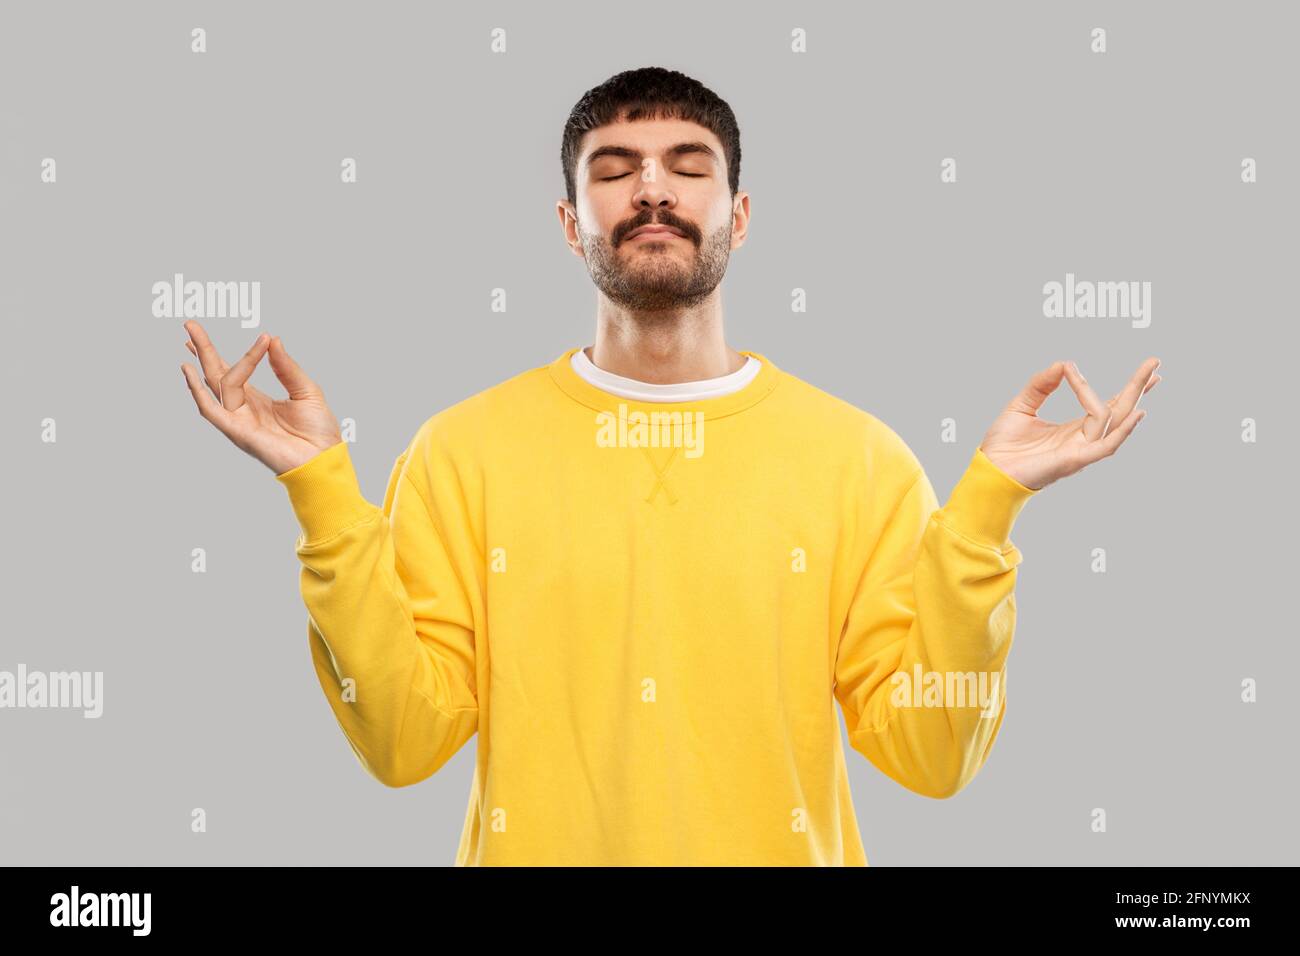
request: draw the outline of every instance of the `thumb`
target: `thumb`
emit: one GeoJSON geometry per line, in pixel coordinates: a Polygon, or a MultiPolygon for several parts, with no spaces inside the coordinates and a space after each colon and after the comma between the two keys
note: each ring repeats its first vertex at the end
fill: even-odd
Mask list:
{"type": "Polygon", "coordinates": [[[1065,374],[1065,362],[1057,361],[1032,376],[1023,390],[1011,403],[1012,407],[1021,411],[1036,412],[1059,386],[1065,374]]]}
{"type": "Polygon", "coordinates": [[[282,343],[280,337],[275,336],[268,347],[268,360],[273,371],[292,399],[301,399],[317,394],[319,390],[294,359],[289,356],[282,343]]]}

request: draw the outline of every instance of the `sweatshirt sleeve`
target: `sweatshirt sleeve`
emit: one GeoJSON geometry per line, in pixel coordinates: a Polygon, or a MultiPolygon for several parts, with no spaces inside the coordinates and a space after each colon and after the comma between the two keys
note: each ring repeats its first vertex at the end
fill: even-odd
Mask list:
{"type": "Polygon", "coordinates": [[[853,598],[839,644],[835,666],[836,696],[843,710],[851,745],[887,775],[914,792],[934,798],[948,798],[967,786],[987,758],[1005,715],[1005,665],[1014,635],[1016,570],[1023,557],[1009,539],[1014,520],[1035,491],[1009,477],[978,448],[942,510],[924,470],[918,471],[881,525],[853,598]]]}
{"type": "Polygon", "coordinates": [[[302,531],[295,544],[301,564],[300,588],[308,613],[308,636],[313,664],[325,696],[345,736],[363,767],[383,784],[397,788],[419,782],[436,772],[477,730],[473,615],[462,578],[443,544],[420,487],[406,466],[411,447],[398,458],[391,472],[382,509],[363,498],[346,443],[340,442],[275,478],[285,486],[302,531]]]}

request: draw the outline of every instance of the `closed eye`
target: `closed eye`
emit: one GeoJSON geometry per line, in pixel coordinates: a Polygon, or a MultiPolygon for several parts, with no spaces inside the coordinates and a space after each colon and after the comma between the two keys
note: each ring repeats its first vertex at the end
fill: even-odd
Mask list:
{"type": "MultiPolygon", "coordinates": [[[[620,179],[631,174],[626,172],[616,176],[600,178],[600,181],[612,181],[620,179]]],[[[698,174],[682,172],[677,175],[686,176],[692,178],[705,178],[708,174],[698,174]]]]}

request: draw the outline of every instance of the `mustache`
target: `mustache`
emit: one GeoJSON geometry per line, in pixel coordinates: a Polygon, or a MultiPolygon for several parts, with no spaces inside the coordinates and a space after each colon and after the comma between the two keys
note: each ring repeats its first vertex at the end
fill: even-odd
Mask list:
{"type": "Polygon", "coordinates": [[[699,245],[699,231],[691,224],[670,213],[660,212],[657,218],[648,212],[640,214],[633,219],[621,224],[614,230],[613,239],[613,245],[621,244],[628,234],[637,229],[651,224],[667,226],[677,229],[694,244],[699,245]]]}

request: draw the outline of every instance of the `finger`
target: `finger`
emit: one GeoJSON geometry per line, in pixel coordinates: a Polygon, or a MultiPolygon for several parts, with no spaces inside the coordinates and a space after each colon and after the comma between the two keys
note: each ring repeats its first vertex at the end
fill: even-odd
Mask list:
{"type": "Polygon", "coordinates": [[[219,404],[207,388],[198,372],[188,363],[181,363],[183,374],[198,408],[200,415],[229,437],[230,434],[230,413],[219,404]]]}
{"type": "MultiPolygon", "coordinates": [[[[1152,375],[1151,379],[1146,385],[1143,390],[1143,394],[1149,392],[1163,378],[1157,373],[1152,375]]],[[[1116,394],[1107,400],[1107,404],[1112,407],[1112,417],[1114,417],[1114,406],[1119,398],[1119,393],[1116,394]]]]}
{"type": "MultiPolygon", "coordinates": [[[[220,377],[225,374],[229,367],[223,360],[218,359],[217,373],[215,377],[211,377],[205,374],[203,380],[212,395],[219,398],[220,392],[220,377]]],[[[187,343],[192,353],[198,356],[198,353],[191,343],[187,343]]]]}
{"type": "Polygon", "coordinates": [[[1097,441],[1106,435],[1111,419],[1111,408],[1100,399],[1073,362],[1065,362],[1065,377],[1087,414],[1082,423],[1083,436],[1090,442],[1097,441]]]}
{"type": "Polygon", "coordinates": [[[1147,414],[1147,410],[1135,409],[1103,438],[1084,446],[1081,463],[1085,466],[1113,454],[1132,432],[1136,426],[1147,414]]]}
{"type": "Polygon", "coordinates": [[[278,379],[284,385],[291,399],[299,399],[315,393],[316,389],[315,383],[310,379],[293,358],[289,356],[282,343],[280,337],[276,335],[268,346],[269,362],[278,379]]]}
{"type": "Polygon", "coordinates": [[[1139,367],[1124,389],[1118,394],[1113,409],[1113,414],[1116,421],[1124,420],[1137,405],[1160,364],[1159,358],[1151,357],[1144,362],[1139,367]]]}
{"type": "Polygon", "coordinates": [[[1010,403],[1018,410],[1031,413],[1035,413],[1052,393],[1059,387],[1064,371],[1064,363],[1059,361],[1033,375],[1022,392],[1010,403]]]}
{"type": "Polygon", "coordinates": [[[270,337],[262,332],[250,348],[220,379],[219,396],[222,406],[228,410],[239,409],[244,403],[244,384],[263,355],[270,337]]]}
{"type": "MultiPolygon", "coordinates": [[[[218,357],[218,365],[219,363],[218,375],[214,382],[207,383],[214,396],[220,396],[220,376],[223,376],[229,369],[225,362],[218,357]]],[[[246,384],[244,388],[245,396],[246,401],[251,396],[260,395],[259,390],[254,386],[250,384],[246,384]]],[[[193,343],[187,339],[184,343],[185,347],[193,354],[197,357],[198,353],[193,343]]]]}
{"type": "Polygon", "coordinates": [[[203,327],[197,321],[189,320],[183,324],[196,348],[191,349],[200,360],[204,379],[214,395],[219,395],[219,385],[221,377],[228,371],[228,367],[215,348],[203,327]]]}

